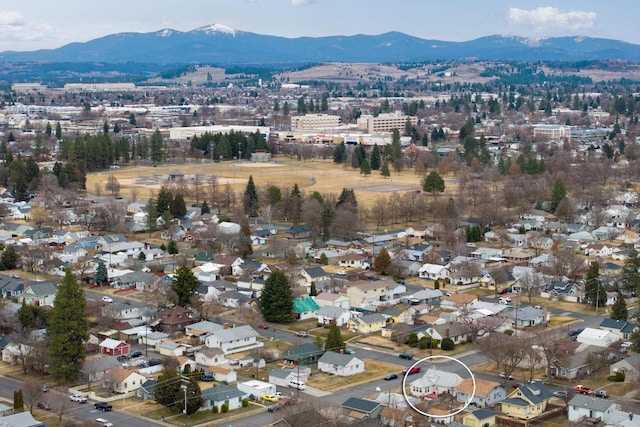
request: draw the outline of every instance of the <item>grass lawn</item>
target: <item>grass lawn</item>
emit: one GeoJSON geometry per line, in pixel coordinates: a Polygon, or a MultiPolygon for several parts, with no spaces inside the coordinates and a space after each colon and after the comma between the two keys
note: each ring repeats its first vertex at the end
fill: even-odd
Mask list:
{"type": "MultiPolygon", "coordinates": [[[[186,426],[192,426],[207,422],[212,422],[241,414],[245,414],[255,410],[262,410],[262,408],[251,404],[245,408],[239,408],[226,413],[219,413],[215,414],[209,410],[201,410],[191,415],[187,419],[186,426]]],[[[166,408],[162,407],[143,415],[155,420],[163,420],[164,416],[164,422],[179,426],[185,425],[185,419],[183,414],[179,412],[173,412],[166,408]]]]}
{"type": "Polygon", "coordinates": [[[403,366],[399,365],[377,361],[367,360],[365,363],[366,368],[365,372],[356,375],[345,377],[318,372],[313,374],[307,381],[307,384],[312,387],[327,391],[338,391],[347,387],[353,387],[356,383],[367,382],[379,379],[390,372],[400,372],[403,366]]]}

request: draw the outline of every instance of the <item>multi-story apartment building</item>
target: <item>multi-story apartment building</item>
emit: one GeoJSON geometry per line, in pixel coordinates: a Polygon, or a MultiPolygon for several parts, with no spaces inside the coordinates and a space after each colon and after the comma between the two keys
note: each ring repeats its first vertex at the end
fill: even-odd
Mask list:
{"type": "Polygon", "coordinates": [[[387,133],[391,132],[395,129],[402,131],[404,130],[408,119],[414,127],[417,123],[417,118],[414,116],[409,116],[401,114],[401,112],[394,112],[396,113],[381,114],[375,117],[371,115],[364,115],[359,118],[357,122],[357,127],[366,129],[368,133],[372,134],[387,133]]]}
{"type": "Polygon", "coordinates": [[[294,131],[306,130],[321,129],[335,128],[340,126],[340,117],[336,115],[318,114],[306,114],[303,116],[291,116],[291,129],[294,131]]]}
{"type": "Polygon", "coordinates": [[[534,138],[542,139],[547,140],[554,140],[571,139],[571,130],[570,126],[541,124],[539,125],[534,125],[533,130],[533,134],[534,138]]]}

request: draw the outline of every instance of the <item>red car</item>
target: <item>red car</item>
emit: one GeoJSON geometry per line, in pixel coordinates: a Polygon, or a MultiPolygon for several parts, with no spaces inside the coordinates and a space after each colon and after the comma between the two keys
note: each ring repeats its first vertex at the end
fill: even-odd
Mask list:
{"type": "Polygon", "coordinates": [[[269,329],[269,326],[267,324],[263,323],[262,323],[258,325],[258,328],[266,330],[267,329],[269,329]]]}
{"type": "Polygon", "coordinates": [[[410,375],[418,373],[421,371],[421,367],[417,366],[415,366],[410,368],[406,368],[403,370],[403,374],[407,374],[410,375]]]}
{"type": "Polygon", "coordinates": [[[51,410],[52,408],[52,407],[49,403],[40,401],[42,402],[38,402],[37,407],[38,409],[47,410],[51,410]]]}
{"type": "Polygon", "coordinates": [[[581,394],[584,394],[589,395],[593,394],[593,390],[580,384],[579,385],[573,386],[572,389],[577,392],[581,394]]]}
{"type": "Polygon", "coordinates": [[[514,382],[512,386],[514,387],[512,388],[518,388],[522,385],[520,384],[522,383],[514,382]]]}

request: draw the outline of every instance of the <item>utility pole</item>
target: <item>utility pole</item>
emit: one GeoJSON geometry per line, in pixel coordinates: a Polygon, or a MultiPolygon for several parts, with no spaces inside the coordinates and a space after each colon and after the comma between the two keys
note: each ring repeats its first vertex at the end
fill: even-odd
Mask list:
{"type": "Polygon", "coordinates": [[[187,396],[189,380],[186,376],[181,376],[181,384],[182,382],[181,388],[184,392],[184,411],[183,409],[184,417],[184,426],[186,427],[187,425],[187,396]]]}

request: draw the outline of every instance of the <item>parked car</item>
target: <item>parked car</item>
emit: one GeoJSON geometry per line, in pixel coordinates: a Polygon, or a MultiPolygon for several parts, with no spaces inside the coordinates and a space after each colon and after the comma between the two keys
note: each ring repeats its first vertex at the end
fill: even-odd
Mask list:
{"type": "Polygon", "coordinates": [[[107,420],[103,418],[96,418],[96,420],[94,420],[102,425],[102,426],[107,427],[113,427],[113,424],[107,420]]]}
{"type": "Polygon", "coordinates": [[[47,410],[51,410],[52,408],[52,407],[49,403],[42,401],[37,403],[37,407],[38,409],[47,410]]]}
{"type": "Polygon", "coordinates": [[[502,288],[504,289],[500,289],[498,292],[499,295],[504,295],[508,293],[509,293],[508,288],[502,288]]]}
{"type": "Polygon", "coordinates": [[[103,296],[101,299],[103,302],[108,303],[113,303],[114,301],[111,297],[107,296],[103,296]]]}
{"type": "Polygon", "coordinates": [[[597,397],[602,398],[608,398],[608,392],[605,390],[598,390],[593,394],[597,397]]]}
{"type": "Polygon", "coordinates": [[[573,390],[581,394],[584,394],[589,395],[593,394],[593,390],[580,384],[579,384],[572,387],[573,390]]]}
{"type": "Polygon", "coordinates": [[[129,359],[137,358],[138,357],[142,357],[142,352],[140,351],[134,351],[130,353],[128,357],[129,357],[129,359]]]}
{"type": "Polygon", "coordinates": [[[499,378],[501,379],[514,380],[514,379],[513,375],[509,375],[507,376],[505,372],[500,372],[499,374],[499,378]]]}
{"type": "Polygon", "coordinates": [[[567,398],[568,396],[568,392],[564,390],[553,391],[553,396],[561,398],[567,398]]]}
{"type": "Polygon", "coordinates": [[[345,355],[346,354],[352,355],[356,353],[356,351],[352,349],[346,349],[345,351],[345,355]]]}
{"type": "Polygon", "coordinates": [[[264,394],[266,395],[261,395],[260,397],[262,400],[277,403],[280,399],[280,398],[274,395],[268,395],[264,394]]]}
{"type": "Polygon", "coordinates": [[[398,375],[395,373],[389,373],[391,374],[387,374],[384,378],[384,380],[393,380],[398,378],[398,375]]]}
{"type": "Polygon", "coordinates": [[[418,373],[421,371],[421,367],[417,366],[414,366],[410,368],[406,368],[403,370],[403,374],[411,375],[414,374],[418,373]]]}
{"type": "Polygon", "coordinates": [[[75,394],[70,396],[70,400],[79,403],[87,403],[87,398],[84,396],[79,394],[75,394]]]}
{"type": "Polygon", "coordinates": [[[112,411],[113,407],[109,404],[105,402],[97,402],[94,404],[94,408],[98,410],[102,410],[103,412],[112,411]]]}
{"type": "Polygon", "coordinates": [[[261,329],[265,330],[269,329],[269,326],[267,325],[268,324],[262,323],[258,325],[258,328],[261,329]]]}
{"type": "Polygon", "coordinates": [[[518,382],[515,382],[512,384],[513,388],[519,388],[522,384],[518,382]]]}
{"type": "Polygon", "coordinates": [[[210,382],[215,380],[215,377],[212,375],[204,375],[204,374],[200,377],[200,381],[210,382]]]}
{"type": "Polygon", "coordinates": [[[413,355],[412,354],[407,352],[404,352],[398,355],[402,359],[408,360],[412,360],[413,359],[413,355]]]}
{"type": "Polygon", "coordinates": [[[270,405],[267,409],[269,413],[270,412],[272,413],[277,411],[280,410],[280,406],[277,404],[272,404],[274,405],[270,405]]]}
{"type": "Polygon", "coordinates": [[[45,384],[41,385],[41,391],[44,392],[48,392],[49,390],[49,386],[45,384]]]}
{"type": "Polygon", "coordinates": [[[578,329],[573,329],[569,331],[569,336],[573,337],[577,337],[578,335],[584,331],[584,328],[576,328],[578,329]]]}
{"type": "Polygon", "coordinates": [[[307,331],[297,331],[296,334],[296,336],[305,338],[309,336],[307,331]]]}

